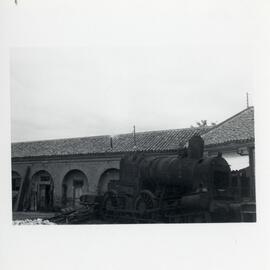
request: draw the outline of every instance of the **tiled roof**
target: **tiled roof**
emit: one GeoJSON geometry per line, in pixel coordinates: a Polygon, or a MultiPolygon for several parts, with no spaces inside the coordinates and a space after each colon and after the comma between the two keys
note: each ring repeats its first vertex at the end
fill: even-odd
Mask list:
{"type": "Polygon", "coordinates": [[[51,140],[28,142],[12,143],[12,157],[27,157],[50,156],[80,155],[85,154],[93,154],[116,153],[136,151],[165,151],[176,150],[180,147],[184,146],[192,136],[196,134],[201,135],[204,140],[206,146],[215,146],[233,143],[249,142],[254,141],[254,108],[250,107],[244,110],[212,128],[207,127],[193,128],[178,129],[155,131],[137,132],[134,140],[133,134],[122,134],[111,137],[107,135],[103,136],[97,136],[78,138],[51,140]],[[134,141],[136,141],[136,150],[134,147],[134,141]]]}
{"type": "MultiPolygon", "coordinates": [[[[192,136],[196,134],[201,135],[205,133],[210,128],[205,127],[203,128],[191,128],[181,129],[167,130],[146,132],[142,132],[136,133],[136,150],[143,151],[159,151],[174,150],[184,146],[192,136]]],[[[118,135],[113,138],[113,146],[115,150],[121,152],[130,151],[134,151],[134,139],[133,134],[125,134],[121,135],[118,135]]]]}
{"type": "Polygon", "coordinates": [[[12,143],[12,157],[23,157],[46,156],[72,155],[80,154],[99,153],[106,152],[110,143],[110,136],[95,136],[93,137],[75,138],[65,139],[49,140],[28,142],[12,143]]]}
{"type": "Polygon", "coordinates": [[[203,140],[204,138],[205,146],[211,146],[224,145],[233,143],[252,142],[254,141],[254,107],[250,107],[246,109],[219,124],[210,130],[202,136],[203,140]]]}
{"type": "Polygon", "coordinates": [[[133,134],[121,134],[113,137],[105,135],[106,136],[98,136],[78,138],[52,140],[28,142],[12,143],[12,157],[27,157],[50,156],[78,155],[83,154],[94,154],[128,152],[137,150],[138,151],[163,151],[176,150],[184,145],[194,134],[203,135],[209,128],[207,127],[203,127],[199,128],[190,128],[158,131],[138,132],[136,133],[135,140],[133,134]],[[136,150],[134,147],[134,141],[136,141],[136,150]]]}

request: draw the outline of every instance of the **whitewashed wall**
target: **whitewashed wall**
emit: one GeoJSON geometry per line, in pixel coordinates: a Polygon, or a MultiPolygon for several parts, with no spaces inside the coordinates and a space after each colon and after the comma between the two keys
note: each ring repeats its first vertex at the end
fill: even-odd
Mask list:
{"type": "Polygon", "coordinates": [[[237,170],[245,168],[249,166],[249,157],[248,155],[242,156],[234,152],[230,152],[232,153],[224,153],[223,156],[226,160],[230,166],[231,168],[231,170],[237,170]]]}

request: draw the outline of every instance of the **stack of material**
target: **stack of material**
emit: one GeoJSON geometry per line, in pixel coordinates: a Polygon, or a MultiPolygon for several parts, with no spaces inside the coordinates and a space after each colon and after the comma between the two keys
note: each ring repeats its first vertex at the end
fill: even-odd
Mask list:
{"type": "Polygon", "coordinates": [[[82,224],[88,221],[92,220],[96,218],[96,212],[94,208],[95,207],[91,207],[83,206],[83,207],[76,209],[70,209],[70,211],[63,211],[63,213],[59,215],[56,215],[56,216],[49,219],[50,222],[54,222],[58,224],[82,224]]]}
{"type": "Polygon", "coordinates": [[[24,220],[15,220],[13,221],[13,225],[56,225],[56,223],[51,222],[47,220],[37,219],[32,220],[30,219],[26,219],[24,220]]]}

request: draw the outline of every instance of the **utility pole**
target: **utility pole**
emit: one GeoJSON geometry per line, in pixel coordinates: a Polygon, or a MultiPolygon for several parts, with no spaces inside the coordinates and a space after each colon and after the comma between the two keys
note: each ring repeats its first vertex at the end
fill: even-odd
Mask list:
{"type": "Polygon", "coordinates": [[[136,149],[137,147],[136,139],[136,135],[135,124],[133,127],[133,133],[134,147],[132,148],[136,149]]]}
{"type": "Polygon", "coordinates": [[[247,108],[249,108],[249,93],[247,91],[246,96],[246,100],[247,108]]]}

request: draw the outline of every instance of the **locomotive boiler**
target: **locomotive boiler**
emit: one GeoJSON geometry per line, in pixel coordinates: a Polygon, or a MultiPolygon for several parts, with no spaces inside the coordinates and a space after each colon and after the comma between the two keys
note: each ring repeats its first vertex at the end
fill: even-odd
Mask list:
{"type": "Polygon", "coordinates": [[[204,147],[204,142],[200,136],[193,136],[190,140],[187,148],[180,150],[178,154],[174,156],[166,156],[162,155],[154,157],[146,153],[141,153],[135,152],[125,156],[121,159],[120,166],[120,179],[109,183],[107,192],[102,199],[102,203],[101,212],[103,216],[117,218],[124,217],[137,220],[149,220],[152,222],[190,222],[233,221],[237,213],[237,206],[233,202],[231,187],[231,173],[229,165],[223,157],[219,154],[214,157],[203,157],[204,147]]]}

